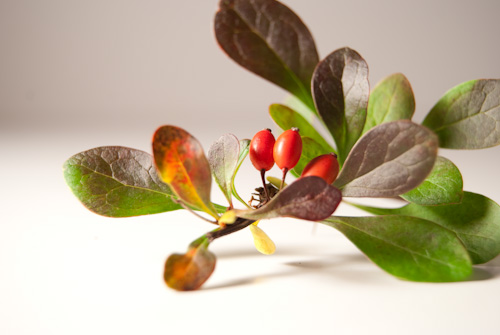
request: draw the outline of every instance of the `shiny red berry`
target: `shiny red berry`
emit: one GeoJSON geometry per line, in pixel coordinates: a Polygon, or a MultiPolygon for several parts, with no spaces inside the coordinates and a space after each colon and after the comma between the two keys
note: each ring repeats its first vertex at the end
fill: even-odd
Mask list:
{"type": "Polygon", "coordinates": [[[337,157],[333,152],[329,154],[322,155],[313,159],[307,164],[302,173],[300,177],[312,176],[316,176],[321,178],[325,180],[329,184],[333,183],[333,181],[337,178],[339,171],[339,165],[337,157]]]}
{"type": "Polygon", "coordinates": [[[255,168],[260,171],[268,171],[273,167],[274,163],[273,154],[273,150],[275,143],[275,139],[270,129],[265,129],[256,133],[252,139],[250,145],[249,153],[250,159],[255,168]]]}
{"type": "Polygon", "coordinates": [[[276,141],[273,152],[273,156],[276,163],[281,170],[288,170],[292,169],[296,165],[300,158],[302,151],[302,140],[298,128],[293,128],[288,130],[287,130],[280,135],[276,141]]]}

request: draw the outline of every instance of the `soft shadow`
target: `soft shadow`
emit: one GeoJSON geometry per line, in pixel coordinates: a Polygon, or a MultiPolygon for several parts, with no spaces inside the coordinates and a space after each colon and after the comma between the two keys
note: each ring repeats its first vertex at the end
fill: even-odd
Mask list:
{"type": "MultiPolygon", "coordinates": [[[[320,258],[298,260],[283,263],[284,265],[289,266],[290,270],[284,270],[276,273],[260,274],[255,276],[233,280],[213,285],[204,286],[201,290],[213,290],[254,284],[274,278],[288,276],[298,275],[310,272],[324,274],[334,277],[337,279],[344,279],[350,282],[356,281],[362,283],[374,283],[382,281],[387,276],[397,279],[386,273],[375,265],[363,254],[359,253],[360,254],[326,255],[320,258]],[[364,265],[370,266],[365,270],[364,265]]],[[[466,281],[480,281],[489,280],[500,276],[500,256],[485,264],[474,266],[473,273],[466,281]]],[[[254,249],[241,249],[234,252],[218,255],[219,258],[226,258],[243,257],[253,256],[258,257],[263,256],[254,249]]],[[[281,250],[280,255],[296,255],[299,253],[296,248],[290,248],[285,250],[281,250]]]]}
{"type": "Polygon", "coordinates": [[[470,278],[467,279],[467,281],[481,281],[491,279],[495,277],[495,275],[486,270],[482,268],[475,267],[473,273],[470,278]]]}
{"type": "Polygon", "coordinates": [[[254,284],[258,281],[258,277],[253,277],[255,278],[246,278],[225,282],[227,283],[222,283],[215,285],[210,285],[202,286],[201,290],[206,291],[219,289],[226,288],[241,286],[246,285],[254,284]]]}
{"type": "Polygon", "coordinates": [[[314,260],[296,261],[284,263],[287,265],[294,267],[305,269],[313,270],[317,270],[329,268],[345,264],[346,263],[369,263],[369,261],[364,255],[360,254],[348,254],[344,255],[335,255],[331,257],[314,260]]]}
{"type": "Polygon", "coordinates": [[[215,285],[211,285],[203,286],[201,290],[209,290],[222,289],[246,285],[255,284],[259,282],[265,281],[271,278],[282,277],[287,276],[295,274],[290,271],[284,271],[268,274],[262,275],[258,275],[254,277],[250,277],[228,281],[224,283],[220,283],[215,285]]]}
{"type": "Polygon", "coordinates": [[[482,267],[496,268],[500,268],[500,255],[498,256],[487,263],[481,266],[484,266],[482,267]]]}
{"type": "MultiPolygon", "coordinates": [[[[265,274],[261,274],[251,277],[237,279],[213,285],[207,285],[202,287],[202,290],[211,290],[255,284],[273,278],[297,275],[314,272],[323,274],[328,273],[328,270],[335,269],[335,275],[345,272],[347,270],[337,271],[338,268],[348,264],[359,263],[365,264],[370,262],[363,254],[347,254],[345,255],[336,255],[326,256],[321,258],[301,260],[297,261],[282,263],[285,265],[290,266],[289,270],[285,270],[278,272],[265,274]]],[[[293,250],[292,255],[297,251],[293,250]]]]}
{"type": "Polygon", "coordinates": [[[359,284],[368,284],[387,283],[387,278],[398,280],[379,268],[370,261],[364,254],[359,253],[353,254],[334,255],[320,259],[294,262],[287,263],[287,265],[300,268],[304,271],[312,272],[327,276],[339,280],[343,280],[351,283],[355,282],[359,284]]]}
{"type": "MultiPolygon", "coordinates": [[[[218,259],[228,259],[246,257],[262,257],[263,255],[257,251],[254,247],[248,247],[250,248],[234,249],[230,251],[217,251],[216,254],[218,259]]],[[[288,256],[297,255],[301,254],[301,250],[291,247],[280,247],[277,251],[275,255],[278,256],[288,256]]]]}
{"type": "Polygon", "coordinates": [[[229,252],[230,251],[216,251],[216,255],[219,260],[225,259],[240,258],[245,257],[243,258],[249,257],[256,256],[260,253],[254,249],[256,248],[246,248],[242,249],[235,249],[229,252]]]}
{"type": "Polygon", "coordinates": [[[472,281],[481,280],[485,280],[500,277],[500,256],[497,256],[497,257],[485,264],[475,266],[474,268],[474,272],[470,279],[472,281]]]}

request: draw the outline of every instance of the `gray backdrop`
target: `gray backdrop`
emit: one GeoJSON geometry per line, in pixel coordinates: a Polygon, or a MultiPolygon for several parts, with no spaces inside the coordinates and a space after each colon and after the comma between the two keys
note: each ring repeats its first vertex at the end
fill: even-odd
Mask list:
{"type": "MultiPolygon", "coordinates": [[[[65,129],[81,134],[134,127],[149,134],[160,124],[173,123],[197,131],[202,128],[215,127],[210,138],[227,131],[239,132],[241,137],[250,136],[256,130],[273,124],[266,113],[268,105],[282,100],[285,92],[239,67],[218,48],[213,33],[213,19],[218,0],[179,1],[57,0],[0,0],[0,126],[2,130],[25,127],[65,129]]],[[[467,80],[479,78],[500,78],[500,45],[498,35],[500,31],[500,0],[461,1],[445,0],[402,1],[394,0],[370,1],[284,0],[286,4],[302,17],[315,38],[321,57],[340,47],[347,46],[357,50],[369,62],[371,86],[393,72],[403,72],[412,83],[417,103],[416,120],[420,120],[444,92],[453,86],[467,80]]]]}

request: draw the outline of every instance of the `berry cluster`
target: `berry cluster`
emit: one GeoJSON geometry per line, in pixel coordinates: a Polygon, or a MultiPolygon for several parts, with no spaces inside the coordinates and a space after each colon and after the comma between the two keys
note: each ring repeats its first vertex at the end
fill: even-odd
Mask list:
{"type": "MultiPolygon", "coordinates": [[[[250,159],[254,167],[261,172],[261,176],[264,187],[265,198],[265,202],[271,198],[268,188],[265,181],[265,173],[271,169],[275,163],[283,171],[280,188],[282,190],[287,173],[296,166],[301,157],[302,151],[302,140],[298,128],[291,128],[280,135],[276,141],[270,129],[265,129],[256,133],[251,140],[249,153],[250,159]]],[[[306,165],[301,174],[301,178],[308,176],[316,176],[321,178],[331,185],[339,173],[339,165],[336,153],[329,153],[317,157],[313,159],[306,165]]]]}

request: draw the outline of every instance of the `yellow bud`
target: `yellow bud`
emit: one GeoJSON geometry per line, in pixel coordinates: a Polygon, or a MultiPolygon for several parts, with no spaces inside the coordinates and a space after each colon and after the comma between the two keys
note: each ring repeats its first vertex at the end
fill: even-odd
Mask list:
{"type": "Polygon", "coordinates": [[[236,221],[237,217],[236,212],[233,210],[228,210],[230,211],[226,211],[218,220],[219,224],[232,224],[236,221]]]}
{"type": "Polygon", "coordinates": [[[270,255],[274,253],[276,249],[276,247],[274,243],[268,236],[265,232],[256,225],[254,224],[253,224],[249,226],[250,230],[252,233],[254,241],[254,244],[257,250],[263,254],[268,255],[270,255]]]}
{"type": "MultiPolygon", "coordinates": [[[[275,186],[278,190],[281,184],[281,179],[271,176],[269,176],[266,178],[268,182],[275,186]]],[[[286,186],[286,184],[282,185],[285,186],[286,186]]]]}

